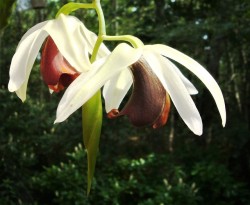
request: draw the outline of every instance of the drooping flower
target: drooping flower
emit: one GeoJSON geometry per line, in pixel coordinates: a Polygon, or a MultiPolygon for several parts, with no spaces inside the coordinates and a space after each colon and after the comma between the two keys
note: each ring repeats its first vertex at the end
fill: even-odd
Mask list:
{"type": "Polygon", "coordinates": [[[181,72],[174,64],[171,60],[178,62],[195,74],[205,85],[212,95],[215,101],[222,119],[222,125],[225,126],[226,119],[226,115],[224,99],[220,88],[217,83],[207,70],[194,60],[186,55],[170,47],[163,45],[148,45],[137,48],[133,48],[127,44],[123,43],[118,45],[110,55],[104,61],[98,60],[91,71],[86,75],[80,75],[67,89],[59,104],[57,111],[57,118],[55,122],[60,122],[64,120],[89,99],[99,89],[104,85],[103,94],[105,101],[105,106],[108,117],[113,118],[122,115],[127,115],[133,124],[137,126],[151,125],[155,128],[162,126],[166,123],[168,115],[170,103],[169,96],[185,124],[196,134],[201,136],[203,127],[200,115],[190,95],[199,93],[193,85],[181,72]],[[122,110],[118,111],[119,106],[133,83],[133,92],[128,102],[122,110]]]}
{"type": "MultiPolygon", "coordinates": [[[[126,105],[120,113],[117,108],[113,109],[107,114],[108,118],[115,118],[122,115],[128,115],[131,122],[136,126],[152,125],[155,129],[165,124],[167,121],[170,108],[170,101],[169,96],[159,79],[152,70],[146,60],[142,56],[139,60],[130,66],[130,70],[133,77],[133,92],[128,103],[126,105]]],[[[109,83],[104,86],[104,97],[107,97],[108,92],[112,91],[111,85],[109,83]]],[[[106,107],[109,106],[107,102],[106,107]]],[[[112,100],[112,97],[109,99],[112,100]]]]}
{"type": "MultiPolygon", "coordinates": [[[[61,13],[57,19],[50,20],[37,24],[26,32],[20,41],[12,60],[10,68],[10,78],[8,86],[9,91],[13,92],[15,91],[19,98],[23,101],[26,99],[26,93],[28,81],[31,70],[39,52],[40,49],[44,43],[41,62],[41,72],[44,80],[51,90],[59,91],[70,84],[79,74],[88,72],[91,68],[91,64],[88,56],[92,53],[97,37],[95,34],[87,29],[82,22],[75,17],[62,14],[61,13]]],[[[109,52],[107,48],[103,45],[102,45],[98,54],[98,58],[106,56],[109,52]]]]}
{"type": "Polygon", "coordinates": [[[62,90],[70,84],[75,79],[79,76],[80,72],[79,72],[73,67],[69,64],[69,63],[63,56],[58,49],[56,45],[51,37],[48,37],[45,43],[43,48],[42,53],[40,68],[41,74],[45,83],[47,84],[50,89],[56,92],[58,92],[62,90]]]}

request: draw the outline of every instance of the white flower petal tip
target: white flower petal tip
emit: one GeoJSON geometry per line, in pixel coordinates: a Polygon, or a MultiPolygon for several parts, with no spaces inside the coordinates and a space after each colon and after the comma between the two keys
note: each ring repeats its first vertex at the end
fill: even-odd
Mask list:
{"type": "Polygon", "coordinates": [[[17,90],[16,93],[20,100],[24,103],[26,100],[26,94],[19,93],[17,90]]]}
{"type": "Polygon", "coordinates": [[[203,133],[203,126],[201,121],[196,119],[191,119],[192,123],[193,124],[189,125],[188,126],[192,132],[196,135],[201,136],[203,133]]]}
{"type": "Polygon", "coordinates": [[[9,92],[15,92],[18,88],[14,82],[10,79],[9,83],[8,84],[8,88],[9,92]]]}
{"type": "Polygon", "coordinates": [[[226,111],[225,107],[223,112],[222,110],[222,117],[221,115],[222,119],[222,126],[225,127],[226,123],[226,111]]]}
{"type": "Polygon", "coordinates": [[[60,119],[56,118],[56,121],[55,119],[54,124],[60,123],[61,122],[60,119]]]}

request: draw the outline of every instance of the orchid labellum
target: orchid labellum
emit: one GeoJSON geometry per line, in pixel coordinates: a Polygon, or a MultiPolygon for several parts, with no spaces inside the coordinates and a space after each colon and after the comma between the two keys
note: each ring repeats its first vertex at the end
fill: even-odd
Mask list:
{"type": "Polygon", "coordinates": [[[56,45],[51,37],[48,37],[44,45],[44,47],[42,51],[42,55],[40,68],[41,70],[41,74],[45,83],[47,84],[50,89],[56,92],[58,92],[62,90],[66,87],[70,85],[71,82],[78,77],[80,73],[74,68],[69,64],[69,63],[63,56],[58,49],[56,45]]]}
{"type": "Polygon", "coordinates": [[[144,58],[140,58],[139,60],[130,67],[133,77],[134,84],[132,96],[131,96],[129,101],[120,113],[116,108],[110,111],[107,116],[112,119],[122,115],[127,115],[131,121],[135,126],[139,126],[152,125],[153,128],[157,128],[162,126],[166,124],[168,117],[170,109],[170,101],[169,96],[167,92],[144,58]]]}

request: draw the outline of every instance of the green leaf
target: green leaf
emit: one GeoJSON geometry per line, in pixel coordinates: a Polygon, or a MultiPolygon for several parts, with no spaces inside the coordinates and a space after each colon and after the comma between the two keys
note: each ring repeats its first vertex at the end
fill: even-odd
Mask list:
{"type": "Polygon", "coordinates": [[[88,169],[87,177],[88,179],[88,183],[87,194],[89,194],[94,174],[97,155],[98,153],[100,136],[101,132],[102,120],[102,108],[101,95],[101,91],[99,90],[88,102],[83,105],[82,109],[82,113],[83,135],[83,139],[85,147],[87,151],[88,169]]]}

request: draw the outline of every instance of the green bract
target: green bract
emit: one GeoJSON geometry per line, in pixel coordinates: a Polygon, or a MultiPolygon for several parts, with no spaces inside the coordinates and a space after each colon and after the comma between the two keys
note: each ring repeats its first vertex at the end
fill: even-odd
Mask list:
{"type": "Polygon", "coordinates": [[[102,110],[101,93],[99,90],[92,98],[83,105],[82,110],[83,138],[85,147],[87,151],[88,163],[88,186],[87,193],[89,194],[93,177],[94,175],[96,160],[98,152],[99,147],[99,143],[101,131],[102,121],[102,110]]]}

